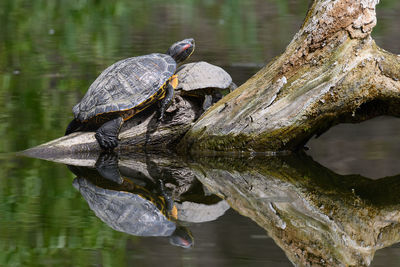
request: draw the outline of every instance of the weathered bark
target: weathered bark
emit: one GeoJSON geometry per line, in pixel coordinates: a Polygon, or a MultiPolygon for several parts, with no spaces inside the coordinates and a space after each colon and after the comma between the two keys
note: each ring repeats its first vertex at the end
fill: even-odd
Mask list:
{"type": "Polygon", "coordinates": [[[250,151],[271,151],[294,150],[300,148],[314,135],[319,135],[333,125],[344,122],[359,122],[380,115],[400,116],[400,57],[387,52],[376,46],[370,35],[376,23],[375,6],[378,0],[315,0],[308,13],[303,25],[283,54],[275,59],[239,88],[221,100],[203,115],[185,136],[181,145],[181,150],[192,151],[206,150],[221,151],[231,150],[250,151]]]}

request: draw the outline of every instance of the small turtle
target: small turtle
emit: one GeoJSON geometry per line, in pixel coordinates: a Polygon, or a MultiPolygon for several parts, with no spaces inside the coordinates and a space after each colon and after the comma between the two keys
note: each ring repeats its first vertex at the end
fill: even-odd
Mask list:
{"type": "Polygon", "coordinates": [[[83,99],[73,108],[74,120],[68,125],[65,135],[82,130],[96,130],[95,137],[103,150],[111,150],[118,145],[118,137],[119,131],[123,123],[158,100],[161,100],[160,117],[162,121],[166,109],[172,100],[174,93],[174,89],[178,83],[178,78],[174,74],[178,64],[186,59],[193,53],[195,46],[193,39],[186,39],[175,43],[168,49],[166,54],[157,53],[125,59],[117,62],[105,69],[96,80],[92,83],[83,99]]]}
{"type": "Polygon", "coordinates": [[[220,67],[211,64],[206,62],[196,62],[182,65],[177,71],[176,74],[179,79],[179,83],[176,88],[176,90],[180,90],[181,95],[191,96],[203,99],[203,109],[206,110],[213,104],[222,98],[221,91],[225,89],[232,91],[237,88],[230,75],[220,67]]]}

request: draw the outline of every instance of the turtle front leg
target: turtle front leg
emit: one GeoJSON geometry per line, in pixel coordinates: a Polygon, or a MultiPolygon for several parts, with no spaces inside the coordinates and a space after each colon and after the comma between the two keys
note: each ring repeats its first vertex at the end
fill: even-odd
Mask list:
{"type": "Polygon", "coordinates": [[[222,94],[219,92],[215,92],[210,95],[209,94],[205,95],[203,105],[203,109],[204,111],[208,110],[211,106],[217,102],[222,98],[222,94]]]}
{"type": "Polygon", "coordinates": [[[97,140],[101,148],[105,150],[113,150],[118,144],[118,135],[121,127],[123,123],[124,122],[122,117],[117,117],[119,118],[114,119],[103,124],[96,132],[95,137],[97,140]]]}
{"type": "Polygon", "coordinates": [[[169,83],[166,89],[166,94],[164,98],[161,101],[160,115],[159,120],[162,121],[164,120],[165,111],[171,103],[174,96],[174,87],[170,84],[169,83]]]}
{"type": "Polygon", "coordinates": [[[65,132],[65,135],[67,135],[74,132],[78,131],[79,129],[82,125],[78,120],[74,119],[69,123],[69,126],[68,124],[67,128],[65,132]]]}
{"type": "Polygon", "coordinates": [[[202,106],[203,110],[204,111],[208,110],[213,104],[213,99],[212,95],[208,95],[208,94],[204,96],[204,101],[202,106]]]}

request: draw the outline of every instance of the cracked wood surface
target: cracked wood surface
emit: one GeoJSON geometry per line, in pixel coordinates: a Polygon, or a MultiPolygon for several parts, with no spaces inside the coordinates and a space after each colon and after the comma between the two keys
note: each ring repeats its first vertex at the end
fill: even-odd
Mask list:
{"type": "Polygon", "coordinates": [[[315,0],[311,6],[301,29],[294,37],[284,53],[271,62],[239,88],[221,100],[198,120],[181,142],[181,151],[190,151],[208,150],[217,151],[235,150],[246,151],[279,151],[300,149],[312,136],[321,134],[335,124],[346,122],[359,122],[380,115],[399,116],[400,88],[400,57],[385,51],[377,46],[370,35],[373,28],[376,24],[375,5],[379,2],[375,0],[352,1],[348,0],[329,1],[315,0]]]}

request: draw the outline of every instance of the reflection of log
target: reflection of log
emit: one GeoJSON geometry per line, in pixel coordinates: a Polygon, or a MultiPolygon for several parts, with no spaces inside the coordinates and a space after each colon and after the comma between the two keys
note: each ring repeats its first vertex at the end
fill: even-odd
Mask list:
{"type": "Polygon", "coordinates": [[[377,0],[357,0],[353,1],[343,0],[332,1],[324,0],[314,0],[303,25],[283,54],[275,59],[239,88],[213,106],[191,129],[184,139],[182,150],[228,150],[265,151],[294,150],[300,148],[314,135],[326,131],[330,126],[343,122],[358,122],[383,114],[400,116],[400,57],[389,53],[377,47],[370,35],[376,23],[375,7],[377,0]]]}
{"type": "Polygon", "coordinates": [[[231,206],[243,215],[248,216],[266,230],[279,246],[284,250],[291,261],[299,266],[340,266],[344,265],[367,266],[372,260],[376,250],[400,241],[400,198],[397,192],[400,188],[399,176],[386,178],[379,180],[370,180],[356,175],[340,176],[319,165],[306,156],[263,159],[255,158],[249,161],[236,161],[220,159],[206,159],[192,166],[197,170],[196,175],[211,191],[225,198],[231,206]]]}
{"type": "MultiPolygon", "coordinates": [[[[275,157],[245,159],[219,158],[199,158],[188,163],[176,156],[164,157],[160,155],[121,154],[119,164],[120,173],[125,176],[134,177],[148,177],[145,179],[162,179],[175,200],[185,201],[199,197],[188,197],[188,192],[192,192],[195,187],[199,189],[197,178],[206,186],[211,193],[215,193],[222,197],[235,209],[243,215],[249,217],[263,227],[274,240],[287,254],[291,261],[299,265],[322,265],[337,266],[341,264],[356,265],[367,265],[371,261],[376,250],[400,241],[400,197],[398,193],[400,189],[399,176],[373,180],[354,175],[340,176],[319,165],[306,156],[298,155],[283,158],[275,157]]],[[[68,164],[77,164],[94,167],[97,155],[90,154],[86,155],[76,154],[69,157],[51,156],[43,154],[39,157],[68,164]]],[[[210,206],[218,202],[213,199],[201,202],[210,206]]],[[[198,219],[193,217],[192,221],[198,219]]]]}

